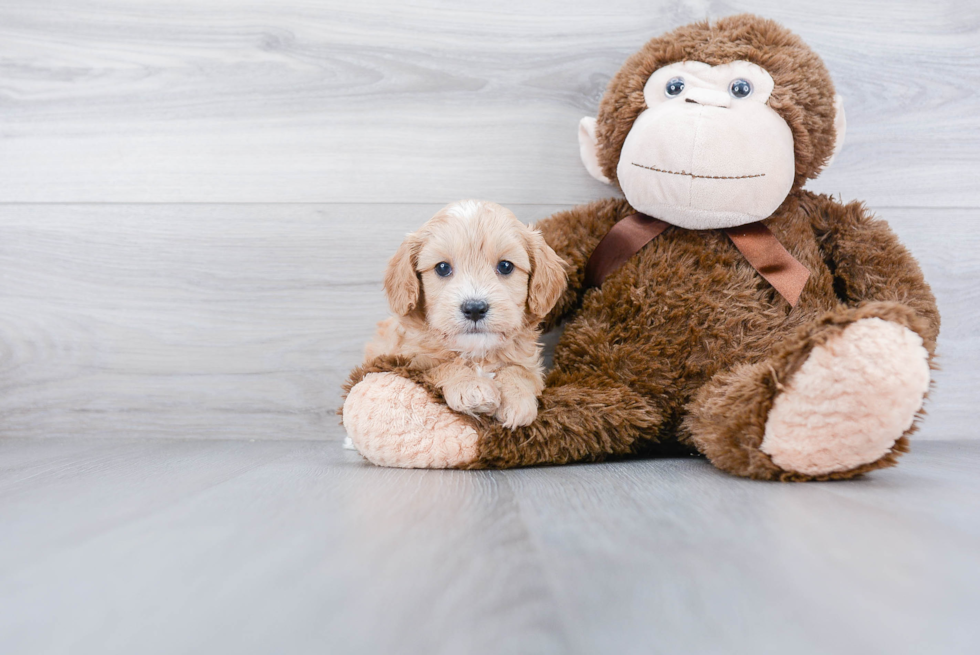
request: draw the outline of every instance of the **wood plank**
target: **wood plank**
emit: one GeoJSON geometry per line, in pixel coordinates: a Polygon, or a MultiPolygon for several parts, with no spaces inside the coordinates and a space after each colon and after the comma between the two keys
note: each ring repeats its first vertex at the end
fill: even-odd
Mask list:
{"type": "Polygon", "coordinates": [[[536,542],[542,545],[557,595],[575,621],[568,622],[572,640],[585,652],[648,653],[709,652],[739,653],[778,652],[969,652],[976,645],[978,596],[974,586],[980,577],[975,468],[980,462],[976,442],[918,444],[898,469],[844,484],[778,485],[735,479],[716,470],[703,460],[674,460],[507,472],[536,542]]]}
{"type": "MultiPolygon", "coordinates": [[[[388,0],[367,3],[233,0],[216,5],[98,0],[70,4],[11,0],[0,6],[0,121],[3,125],[0,202],[441,202],[458,197],[488,197],[504,203],[578,203],[606,195],[609,189],[588,177],[578,160],[576,134],[579,117],[594,113],[609,77],[646,39],[690,21],[742,12],[740,2],[607,2],[600,11],[585,1],[495,2],[466,8],[448,0],[409,4],[388,0]]],[[[882,206],[980,207],[980,49],[980,5],[968,0],[944,0],[924,11],[917,0],[900,0],[868,7],[848,0],[827,0],[816,13],[809,4],[768,0],[751,8],[796,30],[824,57],[848,106],[848,144],[834,165],[813,187],[882,206]]]]}
{"type": "MultiPolygon", "coordinates": [[[[509,489],[496,485],[489,475],[449,472],[433,476],[370,467],[334,443],[143,441],[102,443],[91,456],[35,463],[30,476],[0,492],[0,524],[5,537],[0,544],[0,649],[5,653],[346,652],[472,652],[486,644],[509,651],[564,653],[553,601],[509,489]]],[[[30,441],[0,440],[0,452],[36,449],[30,441]]]]}
{"type": "MultiPolygon", "coordinates": [[[[360,362],[363,345],[387,310],[380,285],[384,264],[405,233],[420,225],[437,210],[437,205],[21,205],[4,207],[0,229],[0,437],[89,436],[199,438],[321,439],[335,423],[340,387],[350,368],[360,362]]],[[[920,438],[976,438],[974,391],[980,383],[980,317],[977,313],[980,240],[973,211],[905,209],[882,212],[921,261],[939,299],[943,320],[940,348],[941,366],[920,438]]],[[[518,216],[531,222],[549,214],[559,206],[513,206],[518,216]]]]}
{"type": "Polygon", "coordinates": [[[0,651],[10,655],[47,652],[98,653],[236,652],[423,653],[557,652],[678,653],[971,652],[978,636],[975,617],[980,608],[980,488],[975,471],[980,462],[980,443],[919,443],[899,467],[845,483],[786,485],[734,479],[693,458],[488,472],[391,470],[372,467],[334,443],[293,442],[9,439],[0,442],[0,651]]]}

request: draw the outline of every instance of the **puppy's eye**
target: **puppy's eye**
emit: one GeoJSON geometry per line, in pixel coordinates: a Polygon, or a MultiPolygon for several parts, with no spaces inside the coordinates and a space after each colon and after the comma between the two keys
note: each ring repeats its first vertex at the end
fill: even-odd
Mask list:
{"type": "Polygon", "coordinates": [[[439,262],[434,268],[437,275],[441,277],[447,277],[451,275],[453,271],[452,267],[449,263],[445,262],[439,262]]]}
{"type": "Polygon", "coordinates": [[[498,273],[505,276],[511,274],[514,269],[514,264],[507,260],[503,260],[498,263],[496,269],[498,273]]]}

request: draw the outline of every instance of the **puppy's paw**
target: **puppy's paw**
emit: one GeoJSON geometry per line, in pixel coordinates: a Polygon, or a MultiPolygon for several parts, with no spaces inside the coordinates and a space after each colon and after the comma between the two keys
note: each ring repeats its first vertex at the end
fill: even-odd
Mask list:
{"type": "Polygon", "coordinates": [[[501,396],[496,384],[490,378],[478,377],[444,387],[443,392],[447,405],[455,411],[468,414],[484,414],[493,413],[500,406],[501,396]]]}
{"type": "Polygon", "coordinates": [[[534,421],[537,415],[538,407],[538,402],[535,395],[514,393],[504,393],[499,408],[493,416],[501,422],[504,427],[511,429],[522,426],[528,425],[534,421]]]}

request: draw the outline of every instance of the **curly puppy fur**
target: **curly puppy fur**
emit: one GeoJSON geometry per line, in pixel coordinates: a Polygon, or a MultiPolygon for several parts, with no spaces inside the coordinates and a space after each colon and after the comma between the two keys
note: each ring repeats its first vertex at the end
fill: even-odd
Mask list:
{"type": "MultiPolygon", "coordinates": [[[[544,322],[548,328],[566,320],[535,422],[512,431],[484,418],[466,420],[479,433],[478,455],[456,465],[464,468],[521,466],[597,460],[640,453],[685,451],[704,454],[715,466],[740,476],[769,480],[842,479],[894,464],[915,424],[879,460],[818,475],[780,469],[762,449],[767,417],[777,395],[790,384],[809,354],[861,319],[878,318],[907,328],[920,336],[931,364],[941,321],[934,299],[917,264],[884,222],[874,219],[861,203],[842,204],[799,188],[825,165],[834,147],[834,90],[822,61],[793,34],[771,21],[745,15],[683,27],[651,41],[615,75],[601,104],[597,129],[601,169],[613,181],[623,140],[643,106],[643,85],[655,68],[688,58],[718,65],[739,59],[754,62],[768,70],[777,84],[769,103],[793,129],[797,179],[791,192],[764,224],[811,274],[794,309],[748,263],[722,231],[669,228],[606,279],[601,289],[584,287],[584,267],[596,245],[616,222],[635,212],[625,199],[611,198],[556,214],[537,225],[547,242],[570,266],[568,286],[544,322]]],[[[353,373],[351,385],[368,371],[394,371],[408,376],[403,363],[382,361],[353,373]]]]}
{"type": "Polygon", "coordinates": [[[385,290],[395,316],[379,323],[377,338],[365,347],[366,362],[385,355],[406,358],[413,369],[425,372],[425,379],[440,391],[451,409],[468,414],[491,414],[509,428],[533,422],[537,411],[537,398],[543,387],[543,371],[538,326],[565,288],[564,264],[544,241],[540,233],[522,224],[510,211],[491,202],[461,201],[443,208],[419,230],[409,235],[389,262],[385,277],[385,290]],[[483,314],[465,315],[466,303],[483,303],[483,314]],[[442,275],[436,272],[438,266],[447,267],[442,275]]]}

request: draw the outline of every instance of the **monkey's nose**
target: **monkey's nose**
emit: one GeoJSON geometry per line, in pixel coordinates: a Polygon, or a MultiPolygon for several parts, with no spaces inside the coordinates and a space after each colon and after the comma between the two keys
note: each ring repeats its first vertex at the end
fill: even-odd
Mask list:
{"type": "Polygon", "coordinates": [[[689,89],[686,94],[686,101],[706,106],[712,106],[726,108],[731,107],[732,98],[728,93],[713,89],[695,87],[689,89]]]}
{"type": "Polygon", "coordinates": [[[461,312],[471,321],[476,322],[484,318],[489,310],[489,304],[482,300],[475,300],[471,299],[463,302],[461,306],[461,312]]]}

